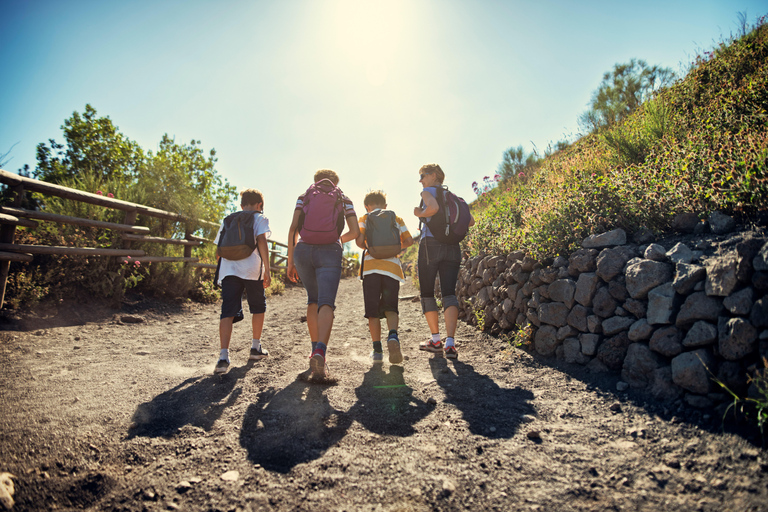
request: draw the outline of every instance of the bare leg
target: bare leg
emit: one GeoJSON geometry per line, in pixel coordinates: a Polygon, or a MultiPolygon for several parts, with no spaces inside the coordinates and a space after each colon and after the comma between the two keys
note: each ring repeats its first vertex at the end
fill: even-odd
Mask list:
{"type": "Polygon", "coordinates": [[[458,308],[454,306],[450,306],[445,310],[444,315],[444,319],[446,328],[446,332],[448,337],[454,337],[456,331],[458,319],[458,308]]]}
{"type": "Polygon", "coordinates": [[[316,328],[318,337],[317,341],[323,343],[327,346],[329,341],[334,319],[334,309],[329,305],[322,305],[317,312],[317,324],[316,328]]]}
{"type": "Polygon", "coordinates": [[[437,311],[429,311],[424,313],[427,322],[431,333],[439,333],[439,317],[437,311]]]}
{"type": "Polygon", "coordinates": [[[318,311],[317,304],[315,303],[313,304],[308,304],[307,309],[307,326],[309,331],[310,337],[310,341],[314,342],[318,341],[318,311]]]}
{"type": "Polygon", "coordinates": [[[381,322],[379,318],[368,318],[368,323],[370,335],[373,342],[381,341],[381,322]]]}
{"type": "Polygon", "coordinates": [[[260,340],[263,328],[265,313],[260,313],[258,314],[252,314],[252,334],[254,339],[260,340]]]}
{"type": "Polygon", "coordinates": [[[220,349],[229,349],[230,340],[233,329],[233,321],[234,317],[228,317],[220,319],[219,331],[220,337],[220,349]]]}
{"type": "Polygon", "coordinates": [[[399,325],[399,316],[397,312],[391,311],[386,311],[385,313],[387,324],[388,330],[397,330],[399,325]]]}

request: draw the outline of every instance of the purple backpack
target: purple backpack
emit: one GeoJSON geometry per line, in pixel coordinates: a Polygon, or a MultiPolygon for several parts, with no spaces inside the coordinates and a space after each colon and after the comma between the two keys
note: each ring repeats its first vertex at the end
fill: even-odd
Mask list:
{"type": "Polygon", "coordinates": [[[456,195],[443,186],[438,186],[436,193],[436,197],[439,208],[438,212],[425,222],[434,238],[442,243],[452,245],[457,244],[463,240],[468,232],[471,215],[469,207],[463,198],[456,195]]]}
{"type": "Polygon", "coordinates": [[[302,213],[299,224],[299,233],[303,242],[314,245],[337,243],[344,228],[344,204],[341,190],[328,179],[323,179],[310,186],[304,195],[302,213]]]}

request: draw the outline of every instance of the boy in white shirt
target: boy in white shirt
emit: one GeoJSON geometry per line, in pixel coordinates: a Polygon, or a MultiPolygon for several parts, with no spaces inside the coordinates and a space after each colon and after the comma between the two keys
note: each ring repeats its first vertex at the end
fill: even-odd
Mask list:
{"type": "MultiPolygon", "coordinates": [[[[223,374],[229,370],[229,346],[235,318],[242,319],[242,294],[246,291],[249,308],[252,315],[252,343],[249,360],[260,360],[268,357],[268,352],[261,345],[261,336],[266,308],[266,302],[264,290],[270,286],[271,282],[267,241],[267,236],[271,235],[268,219],[263,215],[263,194],[255,189],[247,189],[240,192],[241,200],[241,208],[243,212],[253,212],[254,218],[253,226],[256,248],[247,258],[236,260],[220,258],[219,279],[218,283],[221,287],[222,305],[219,328],[221,352],[214,371],[215,374],[223,374]]],[[[214,242],[218,245],[224,226],[223,221],[214,242]]]]}

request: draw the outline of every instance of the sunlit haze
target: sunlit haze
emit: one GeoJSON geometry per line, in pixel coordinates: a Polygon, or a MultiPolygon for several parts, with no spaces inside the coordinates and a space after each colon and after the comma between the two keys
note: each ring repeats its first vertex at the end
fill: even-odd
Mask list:
{"type": "Polygon", "coordinates": [[[340,186],[353,201],[360,216],[366,191],[384,189],[390,205],[414,232],[418,227],[412,212],[420,191],[417,171],[423,163],[438,162],[446,172],[446,186],[473,200],[472,182],[494,174],[506,148],[519,145],[541,154],[560,140],[574,141],[578,135],[577,117],[584,112],[605,71],[634,57],[684,73],[696,54],[739,30],[739,12],[751,23],[768,10],[763,0],[623,2],[401,0],[373,1],[349,0],[103,2],[3,0],[0,4],[0,56],[3,78],[0,88],[0,154],[10,151],[5,169],[14,173],[25,164],[35,167],[35,146],[52,138],[63,143],[62,124],[75,111],[82,112],[88,103],[146,150],[156,150],[164,132],[182,143],[200,139],[203,148],[217,150],[219,174],[239,189],[253,187],[263,190],[274,239],[284,243],[296,197],[307,188],[316,169],[329,168],[340,173],[340,186]]]}

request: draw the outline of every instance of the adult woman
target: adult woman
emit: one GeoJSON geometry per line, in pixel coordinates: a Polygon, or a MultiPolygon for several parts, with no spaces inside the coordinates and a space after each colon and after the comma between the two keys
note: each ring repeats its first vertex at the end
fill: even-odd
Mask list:
{"type": "MultiPolygon", "coordinates": [[[[443,351],[446,358],[457,359],[457,354],[454,337],[458,320],[458,301],[455,294],[455,290],[461,262],[461,250],[459,244],[444,244],[434,238],[425,222],[439,211],[437,193],[441,190],[445,175],[438,164],[426,164],[420,168],[419,173],[422,188],[421,197],[423,206],[415,207],[413,214],[421,220],[421,232],[418,256],[418,273],[422,310],[431,332],[431,339],[418,347],[422,350],[438,353],[443,351]],[[447,337],[443,346],[439,326],[439,315],[436,301],[434,296],[435,282],[439,275],[443,306],[443,314],[447,337]]],[[[470,219],[470,226],[474,224],[474,219],[470,219]]]]}
{"type": "Polygon", "coordinates": [[[299,240],[300,230],[304,238],[305,233],[299,225],[306,226],[316,220],[310,217],[314,215],[333,215],[328,212],[313,210],[309,205],[309,194],[313,187],[298,198],[288,236],[287,275],[291,281],[296,282],[300,279],[307,293],[307,324],[312,344],[312,350],[310,358],[310,369],[313,377],[323,379],[326,375],[326,351],[334,321],[335,300],[341,276],[344,243],[357,238],[359,234],[358,220],[352,202],[336,188],[340,177],[333,171],[325,169],[315,172],[314,181],[316,185],[325,181],[331,192],[341,194],[342,211],[348,230],[339,237],[341,228],[332,237],[335,241],[324,243],[308,243],[310,238],[299,240]]]}

